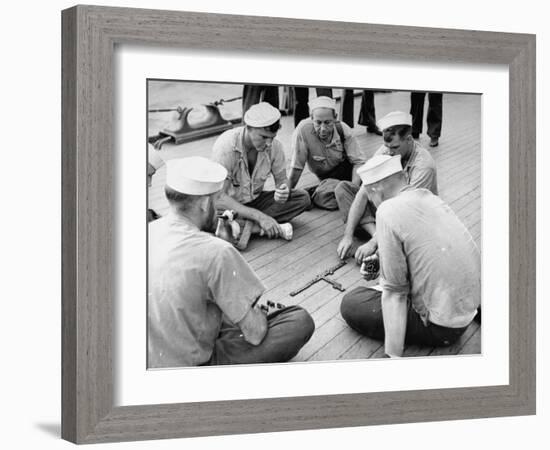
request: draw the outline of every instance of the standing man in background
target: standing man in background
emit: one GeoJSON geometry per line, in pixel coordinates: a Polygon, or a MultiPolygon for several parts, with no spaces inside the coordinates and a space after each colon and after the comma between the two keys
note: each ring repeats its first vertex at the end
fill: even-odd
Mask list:
{"type": "MultiPolygon", "coordinates": [[[[442,121],[442,111],[443,93],[428,93],[427,133],[430,138],[429,147],[435,147],[439,145],[439,139],[441,135],[442,121]]],[[[422,132],[423,126],[424,105],[426,92],[411,92],[411,104],[410,113],[413,119],[412,124],[412,137],[417,140],[422,132]]]]}

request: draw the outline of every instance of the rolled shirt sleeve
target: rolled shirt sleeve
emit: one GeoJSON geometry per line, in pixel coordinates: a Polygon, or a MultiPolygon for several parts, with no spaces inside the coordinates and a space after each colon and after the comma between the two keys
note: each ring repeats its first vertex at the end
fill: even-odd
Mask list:
{"type": "Polygon", "coordinates": [[[283,146],[278,140],[274,140],[271,152],[271,171],[275,182],[275,186],[278,187],[282,184],[287,182],[286,162],[284,154],[283,146]]]}
{"type": "Polygon", "coordinates": [[[307,146],[302,134],[302,127],[298,126],[294,131],[291,140],[291,163],[290,167],[298,169],[303,170],[305,166],[307,160],[308,152],[307,146]]]}
{"type": "Polygon", "coordinates": [[[210,291],[210,296],[232,323],[237,323],[242,320],[251,307],[254,301],[265,292],[265,287],[252,269],[237,250],[229,244],[220,248],[216,257],[211,259],[211,263],[208,272],[208,287],[210,291]]]}
{"type": "Polygon", "coordinates": [[[353,135],[351,128],[345,123],[341,121],[341,124],[345,140],[344,141],[344,149],[348,159],[350,163],[357,166],[365,163],[367,159],[367,155],[365,153],[360,147],[357,142],[357,139],[353,135]]]}
{"type": "Polygon", "coordinates": [[[233,150],[231,135],[227,133],[224,133],[217,139],[213,146],[212,154],[211,159],[216,162],[222,165],[226,169],[228,174],[227,177],[228,180],[233,181],[232,179],[234,170],[233,169],[236,162],[233,150]]]}
{"type": "Polygon", "coordinates": [[[421,163],[411,167],[409,171],[409,186],[416,188],[424,188],[430,190],[434,195],[438,195],[437,181],[435,166],[421,163]]]}

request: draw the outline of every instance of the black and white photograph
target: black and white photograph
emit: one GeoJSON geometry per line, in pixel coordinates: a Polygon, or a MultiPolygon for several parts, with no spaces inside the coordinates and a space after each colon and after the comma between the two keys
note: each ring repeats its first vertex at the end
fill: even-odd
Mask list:
{"type": "Polygon", "coordinates": [[[482,95],[478,93],[427,92],[396,90],[390,88],[265,85],[179,80],[147,79],[147,297],[147,368],[156,369],[217,365],[380,359],[387,358],[481,355],[481,253],[482,249],[481,222],[481,115],[482,95]]]}
{"type": "Polygon", "coordinates": [[[544,2],[417,1],[395,0],[390,3],[232,0],[109,0],[80,4],[66,0],[7,2],[2,14],[4,143],[2,255],[3,424],[2,449],[63,450],[89,444],[93,450],[331,450],[359,446],[369,449],[444,450],[543,448],[549,434],[550,298],[550,218],[549,135],[543,130],[550,121],[550,29],[544,2]]]}

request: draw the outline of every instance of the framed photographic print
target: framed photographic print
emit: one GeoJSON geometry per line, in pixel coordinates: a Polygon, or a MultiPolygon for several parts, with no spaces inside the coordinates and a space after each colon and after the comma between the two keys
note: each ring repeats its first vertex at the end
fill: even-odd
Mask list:
{"type": "MultiPolygon", "coordinates": [[[[534,36],[527,35],[83,6],[63,11],[63,438],[80,443],[245,433],[526,414],[535,409],[534,251],[535,185],[534,36]],[[452,214],[459,228],[436,226],[438,216],[430,216],[422,230],[438,246],[438,260],[428,271],[438,283],[446,277],[478,299],[451,314],[455,321],[443,317],[449,308],[432,306],[423,316],[411,281],[409,300],[423,327],[436,325],[438,333],[459,329],[456,338],[441,337],[441,342],[406,342],[400,358],[385,359],[393,334],[371,335],[354,321],[361,309],[353,295],[376,297],[382,305],[396,265],[388,235],[406,238],[385,222],[385,211],[357,224],[346,244],[346,226],[356,193],[402,172],[405,180],[452,214]],[[185,222],[206,244],[176,269],[167,264],[166,232],[175,211],[190,219],[181,200],[205,220],[185,222]],[[188,299],[196,281],[214,315],[192,315],[178,303],[170,305],[172,314],[158,308],[167,298],[179,276],[194,280],[183,285],[188,299]],[[267,329],[257,343],[245,320],[249,310],[267,317],[267,329]],[[377,253],[367,246],[376,216],[380,266],[360,264],[377,253]],[[196,178],[206,160],[225,171],[218,180],[196,178]],[[398,154],[402,166],[365,167],[375,154],[384,165],[398,154]],[[293,319],[296,326],[284,329],[276,343],[271,330],[293,319]],[[246,349],[237,355],[219,338],[233,333],[230,348],[246,349]],[[226,301],[235,293],[246,300],[245,305],[226,301]],[[182,274],[200,259],[199,271],[182,274]],[[483,307],[483,323],[479,318],[479,299],[483,307]],[[321,39],[329,28],[332,39],[321,39]],[[375,276],[362,278],[371,269],[375,276]]],[[[421,279],[415,269],[409,240],[402,242],[411,279],[421,279]]],[[[393,219],[419,227],[403,206],[393,219]]]]}

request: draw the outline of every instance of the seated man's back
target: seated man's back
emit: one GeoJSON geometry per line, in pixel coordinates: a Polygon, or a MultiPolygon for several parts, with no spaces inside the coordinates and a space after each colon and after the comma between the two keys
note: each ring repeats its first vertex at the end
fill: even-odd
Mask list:
{"type": "Polygon", "coordinates": [[[479,251],[469,232],[452,211],[441,199],[425,189],[405,190],[395,197],[381,204],[377,213],[377,228],[381,269],[381,285],[390,290],[406,293],[410,296],[413,308],[423,319],[442,326],[456,328],[463,327],[469,324],[475,315],[480,302],[481,289],[480,280],[481,267],[479,251]]]}
{"type": "Polygon", "coordinates": [[[238,323],[245,315],[253,303],[266,289],[235,248],[226,241],[219,239],[172,215],[168,215],[150,224],[149,241],[149,363],[150,367],[186,366],[203,364],[210,359],[220,328],[223,314],[233,323],[238,323]]]}

